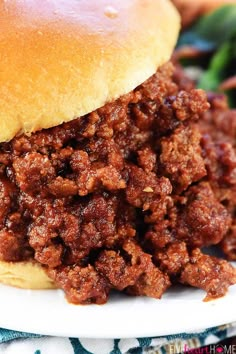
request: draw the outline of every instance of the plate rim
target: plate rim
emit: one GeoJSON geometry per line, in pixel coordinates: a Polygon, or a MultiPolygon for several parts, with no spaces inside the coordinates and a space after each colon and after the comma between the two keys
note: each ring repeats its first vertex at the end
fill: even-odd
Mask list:
{"type": "Polygon", "coordinates": [[[43,335],[66,337],[75,337],[99,339],[154,337],[194,332],[236,321],[236,306],[231,306],[234,299],[236,304],[236,285],[231,288],[225,297],[208,302],[203,302],[204,292],[198,289],[190,288],[184,288],[181,294],[176,297],[175,289],[171,292],[167,292],[161,300],[139,297],[132,298],[115,294],[106,305],[93,305],[81,306],[67,303],[61,290],[26,290],[13,288],[5,285],[0,285],[0,326],[8,329],[43,335]],[[44,324],[43,320],[46,312],[51,314],[44,324]],[[61,316],[63,320],[63,326],[59,322],[61,316]],[[36,322],[31,320],[37,316],[36,322]],[[60,308],[62,313],[57,313],[60,308]],[[5,299],[9,300],[7,305],[5,299]],[[9,306],[12,307],[9,313],[9,306]],[[166,310],[166,317],[163,317],[166,310]],[[40,308],[40,304],[45,306],[40,308]],[[54,321],[53,316],[57,316],[54,321]]]}

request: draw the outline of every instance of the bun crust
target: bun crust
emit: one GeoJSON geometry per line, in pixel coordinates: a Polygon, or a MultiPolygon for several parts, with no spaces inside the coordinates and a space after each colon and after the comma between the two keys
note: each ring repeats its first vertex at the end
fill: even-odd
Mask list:
{"type": "Polygon", "coordinates": [[[88,113],[132,90],[153,74],[159,66],[166,62],[170,57],[178,36],[180,21],[177,11],[169,0],[69,0],[39,0],[0,1],[0,20],[1,24],[0,43],[0,142],[8,141],[18,134],[32,132],[57,125],[88,113]]]}
{"type": "Polygon", "coordinates": [[[51,289],[55,288],[53,281],[49,278],[44,270],[38,263],[34,262],[10,262],[0,261],[0,282],[4,284],[26,289],[51,289]]]}

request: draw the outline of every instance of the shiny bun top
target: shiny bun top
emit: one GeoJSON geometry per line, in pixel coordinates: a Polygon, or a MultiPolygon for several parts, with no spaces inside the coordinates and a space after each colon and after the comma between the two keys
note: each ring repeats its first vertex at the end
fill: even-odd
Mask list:
{"type": "Polygon", "coordinates": [[[177,39],[180,25],[180,20],[177,11],[169,0],[29,0],[0,0],[0,21],[1,25],[0,40],[0,142],[7,141],[21,133],[29,133],[54,126],[84,115],[130,91],[143,82],[155,72],[157,68],[169,59],[177,39]]]}

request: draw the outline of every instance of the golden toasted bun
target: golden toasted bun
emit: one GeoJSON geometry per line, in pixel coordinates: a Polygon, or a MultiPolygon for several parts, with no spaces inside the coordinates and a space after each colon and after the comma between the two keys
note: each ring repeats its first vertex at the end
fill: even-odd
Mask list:
{"type": "Polygon", "coordinates": [[[169,0],[63,0],[52,1],[46,0],[16,0],[0,2],[0,127],[0,142],[8,141],[21,132],[30,133],[40,129],[52,127],[86,114],[98,108],[104,104],[130,91],[143,82],[155,72],[157,68],[169,59],[177,39],[180,25],[180,20],[177,11],[169,0]]]}
{"type": "Polygon", "coordinates": [[[46,273],[40,265],[36,263],[30,262],[8,262],[0,261],[0,282],[9,285],[21,288],[30,289],[51,289],[55,288],[53,281],[48,277],[46,273]]]}
{"type": "Polygon", "coordinates": [[[188,26],[190,24],[199,16],[208,12],[212,11],[221,6],[229,4],[236,4],[236,0],[199,0],[195,1],[187,0],[173,0],[173,2],[176,6],[180,12],[182,16],[182,23],[184,27],[188,26]]]}

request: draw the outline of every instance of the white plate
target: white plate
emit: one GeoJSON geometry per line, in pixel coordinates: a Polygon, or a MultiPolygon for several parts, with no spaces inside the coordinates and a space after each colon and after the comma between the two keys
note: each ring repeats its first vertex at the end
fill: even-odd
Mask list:
{"type": "Polygon", "coordinates": [[[220,299],[209,302],[203,302],[204,292],[195,288],[181,287],[173,288],[165,294],[161,300],[140,297],[134,298],[114,294],[106,305],[100,305],[81,306],[68,304],[64,298],[63,292],[59,290],[35,291],[18,289],[6,286],[0,284],[0,326],[5,328],[41,334],[63,336],[95,338],[121,338],[155,336],[196,331],[209,327],[236,321],[236,286],[231,287],[227,295],[220,299]]]}

